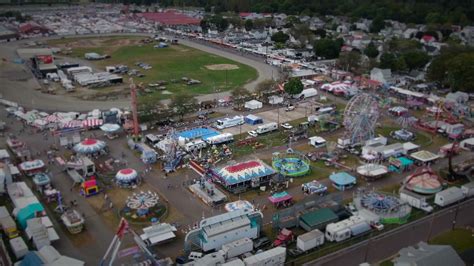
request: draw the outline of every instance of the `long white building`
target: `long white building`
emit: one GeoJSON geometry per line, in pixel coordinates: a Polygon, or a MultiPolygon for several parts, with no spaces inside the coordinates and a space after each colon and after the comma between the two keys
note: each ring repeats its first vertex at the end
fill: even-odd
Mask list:
{"type": "Polygon", "coordinates": [[[260,211],[246,210],[244,209],[230,212],[204,219],[199,224],[199,228],[191,231],[186,235],[185,242],[185,250],[189,250],[195,247],[197,247],[206,252],[208,251],[221,249],[222,245],[247,237],[251,239],[259,238],[263,215],[260,211]]]}

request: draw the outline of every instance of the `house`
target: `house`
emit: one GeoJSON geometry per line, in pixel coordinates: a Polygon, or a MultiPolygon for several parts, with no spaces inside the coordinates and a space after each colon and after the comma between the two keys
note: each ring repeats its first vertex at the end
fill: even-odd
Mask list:
{"type": "Polygon", "coordinates": [[[435,37],[430,35],[425,35],[427,34],[423,35],[421,39],[420,40],[421,43],[426,44],[431,43],[436,41],[435,37]]]}
{"type": "Polygon", "coordinates": [[[467,43],[471,45],[474,44],[474,26],[465,26],[460,33],[461,37],[464,38],[467,43]]]}
{"type": "Polygon", "coordinates": [[[405,39],[409,39],[414,38],[416,34],[418,31],[418,29],[413,28],[409,28],[407,29],[403,32],[403,36],[405,39]]]}
{"type": "Polygon", "coordinates": [[[430,245],[424,242],[420,242],[417,247],[411,246],[401,249],[398,254],[398,257],[392,260],[395,266],[443,266],[447,265],[454,266],[461,266],[466,264],[463,261],[452,247],[448,245],[430,245]]]}
{"type": "Polygon", "coordinates": [[[389,84],[393,83],[394,80],[393,79],[392,74],[390,69],[387,69],[373,68],[370,73],[370,79],[373,80],[380,82],[383,84],[389,84]]]}

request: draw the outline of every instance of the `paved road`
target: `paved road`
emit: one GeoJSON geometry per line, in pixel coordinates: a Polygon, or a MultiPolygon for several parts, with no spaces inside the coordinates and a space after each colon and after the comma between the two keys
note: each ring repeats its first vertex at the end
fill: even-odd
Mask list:
{"type": "Polygon", "coordinates": [[[394,255],[402,248],[407,246],[416,244],[421,241],[426,241],[434,236],[452,229],[455,224],[457,227],[474,226],[474,217],[472,213],[474,210],[474,199],[470,199],[457,205],[447,208],[409,224],[404,225],[394,230],[354,245],[346,249],[331,254],[303,265],[358,265],[363,262],[376,263],[394,255]]]}
{"type": "MultiPolygon", "coordinates": [[[[17,56],[16,49],[33,40],[28,39],[16,42],[4,43],[0,44],[0,58],[8,59],[9,62],[0,64],[0,81],[2,84],[0,91],[4,99],[14,101],[27,108],[31,108],[49,111],[89,111],[96,108],[107,109],[114,107],[122,108],[129,107],[129,100],[125,99],[113,101],[86,101],[75,98],[62,95],[53,95],[42,93],[36,89],[40,88],[40,85],[25,65],[20,65],[11,63],[17,56]]],[[[258,78],[244,86],[252,91],[260,81],[278,77],[278,69],[266,64],[261,60],[256,60],[248,56],[243,56],[236,53],[210,46],[188,40],[181,40],[182,44],[236,61],[250,66],[254,68],[258,71],[258,78]]],[[[199,101],[213,99],[223,97],[230,94],[228,91],[215,94],[202,95],[197,97],[199,101]]],[[[130,35],[141,35],[139,34],[127,34],[130,35]]],[[[43,38],[39,40],[45,40],[48,38],[43,38]]]]}

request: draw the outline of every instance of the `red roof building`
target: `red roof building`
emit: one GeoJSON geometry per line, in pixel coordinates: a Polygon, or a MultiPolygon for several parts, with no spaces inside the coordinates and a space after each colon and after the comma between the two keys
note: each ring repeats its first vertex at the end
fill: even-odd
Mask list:
{"type": "Polygon", "coordinates": [[[22,34],[30,35],[31,34],[45,34],[50,32],[51,31],[47,28],[34,22],[26,22],[28,23],[24,23],[19,26],[19,32],[22,34]]]}
{"type": "Polygon", "coordinates": [[[142,13],[142,16],[147,19],[150,20],[166,25],[199,25],[201,20],[196,18],[191,17],[174,11],[167,11],[163,12],[152,12],[142,13]]]}
{"type": "Polygon", "coordinates": [[[434,42],[435,40],[435,38],[433,36],[429,35],[423,35],[422,37],[422,41],[426,43],[434,42]]]}

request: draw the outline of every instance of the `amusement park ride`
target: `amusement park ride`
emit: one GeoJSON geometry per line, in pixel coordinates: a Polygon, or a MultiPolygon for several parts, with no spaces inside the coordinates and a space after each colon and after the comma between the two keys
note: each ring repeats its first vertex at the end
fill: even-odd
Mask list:
{"type": "Polygon", "coordinates": [[[134,82],[132,77],[129,80],[130,84],[131,102],[132,113],[133,125],[133,136],[134,140],[139,139],[139,127],[138,123],[137,96],[137,87],[134,82]]]}
{"type": "Polygon", "coordinates": [[[354,145],[363,143],[365,141],[374,138],[376,123],[379,117],[380,111],[379,113],[378,100],[373,95],[366,93],[360,93],[352,98],[348,103],[344,112],[344,117],[343,124],[346,130],[344,141],[346,145],[354,145]]]}

